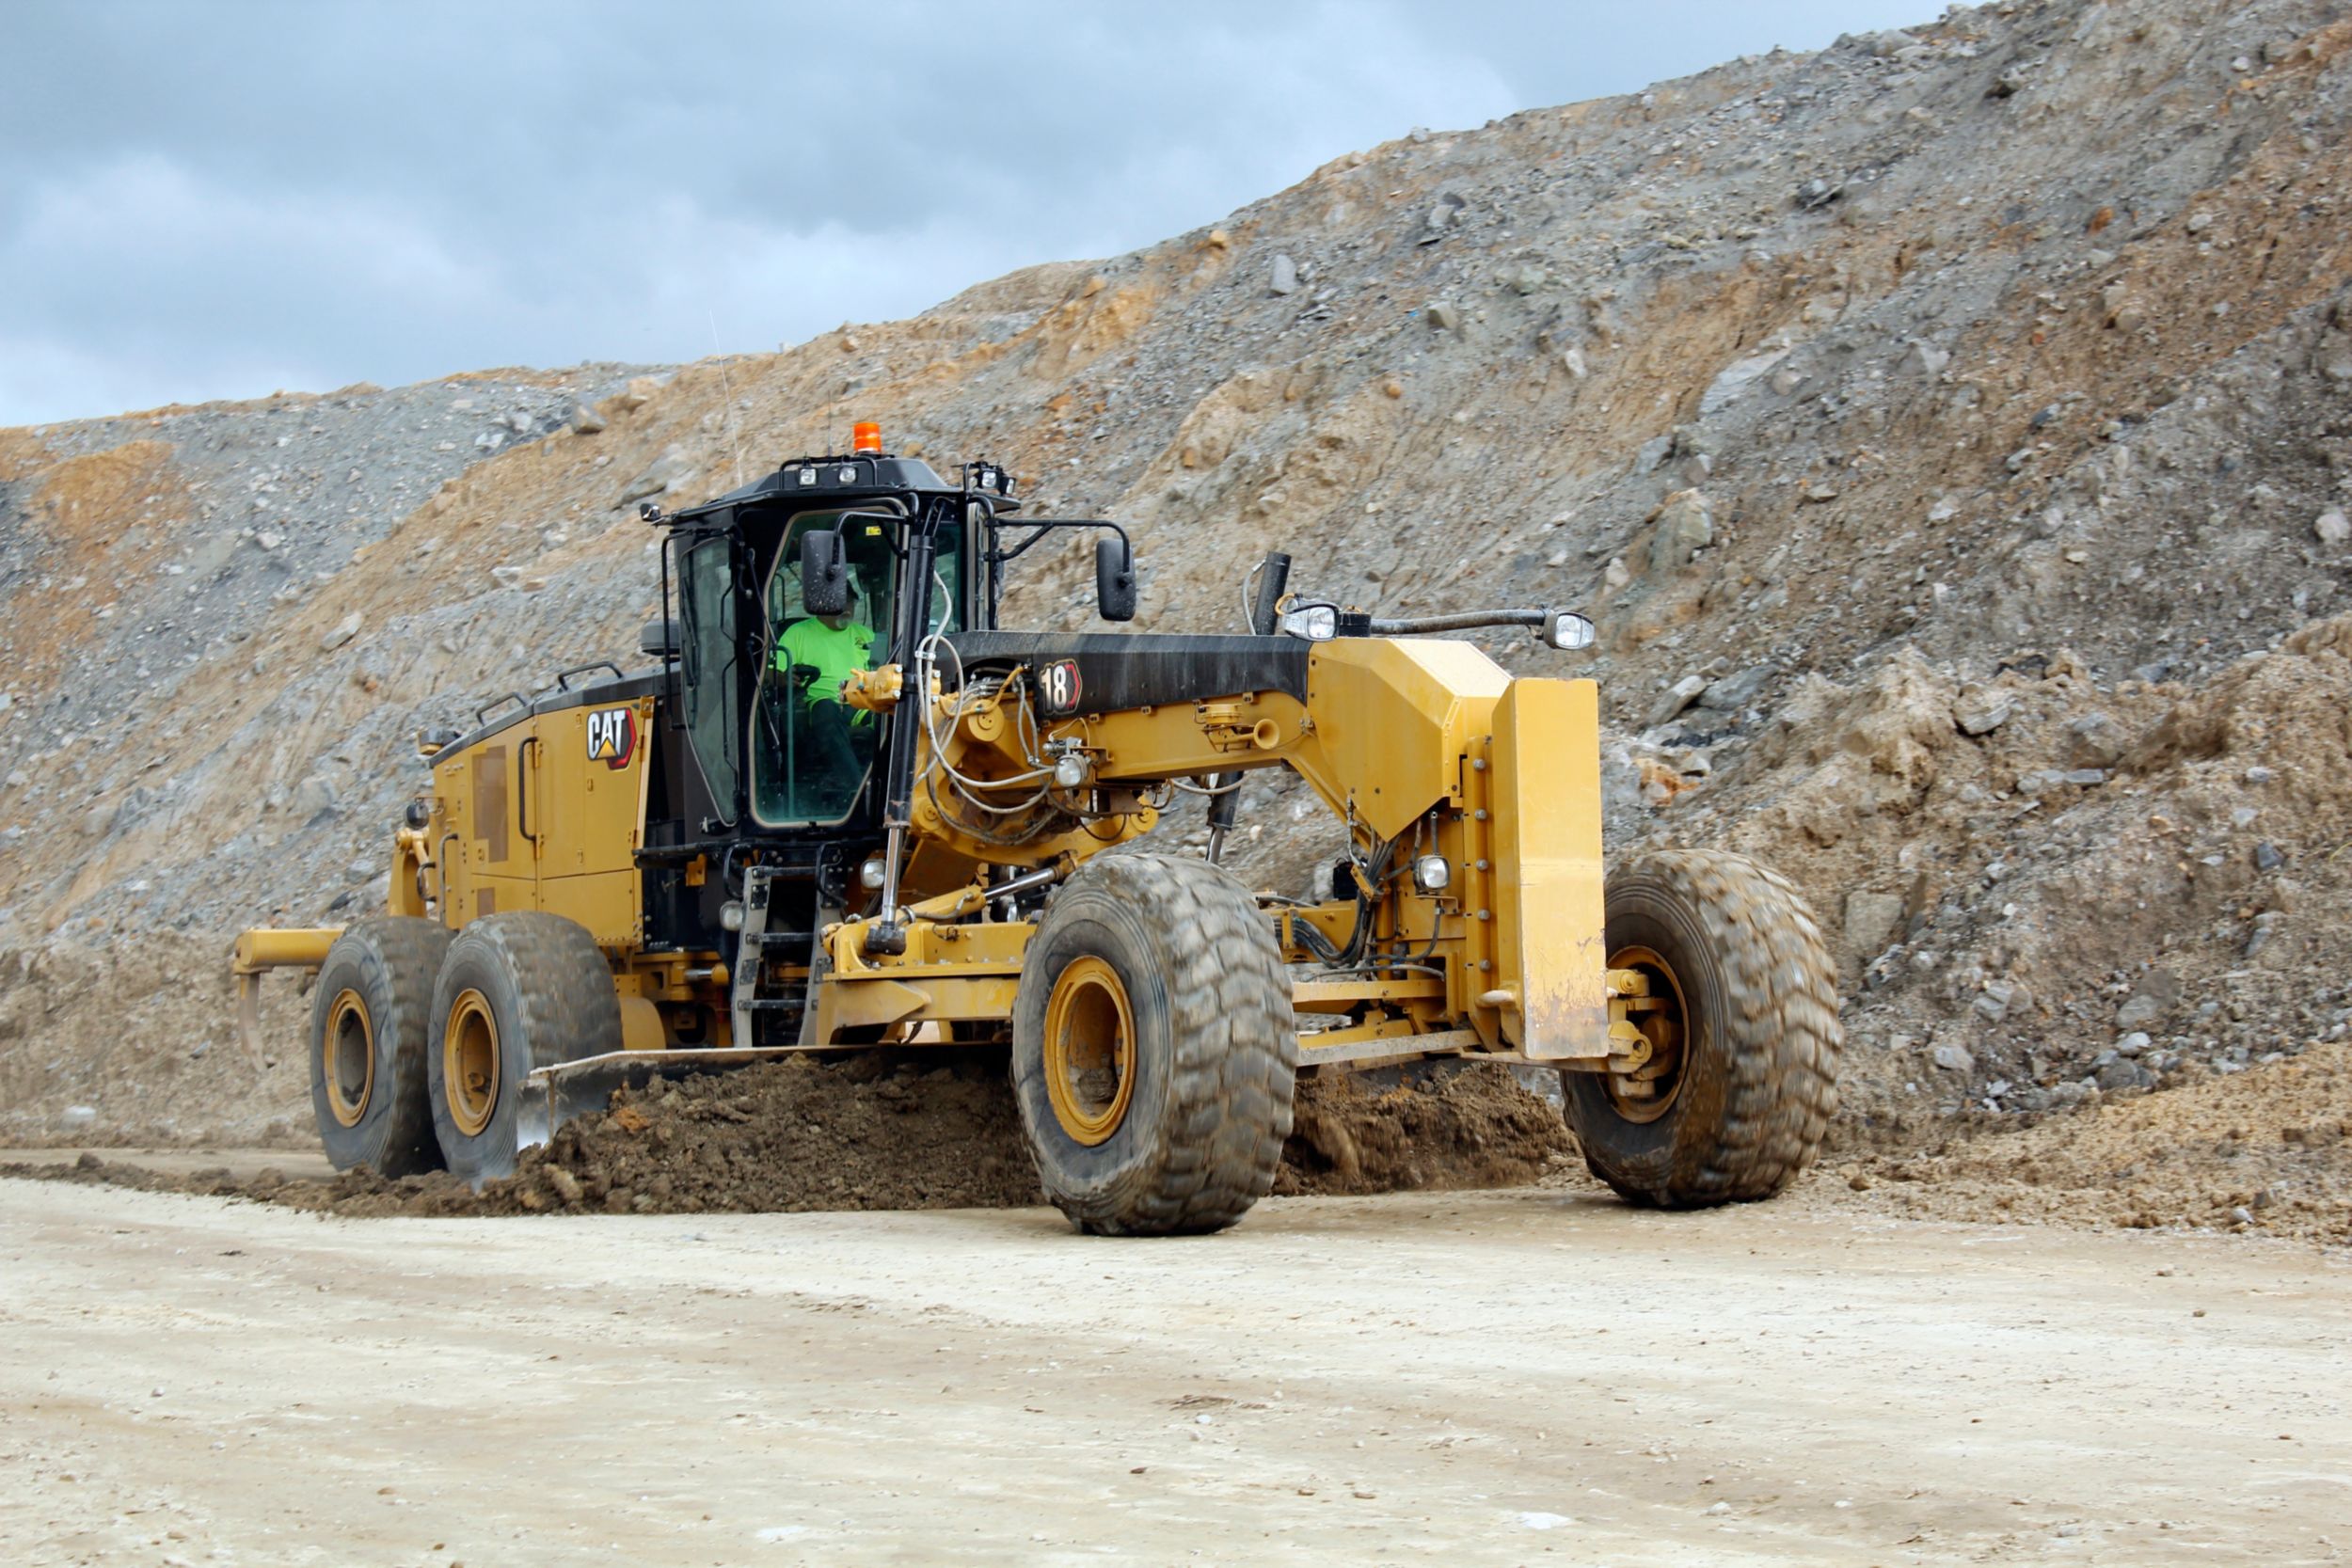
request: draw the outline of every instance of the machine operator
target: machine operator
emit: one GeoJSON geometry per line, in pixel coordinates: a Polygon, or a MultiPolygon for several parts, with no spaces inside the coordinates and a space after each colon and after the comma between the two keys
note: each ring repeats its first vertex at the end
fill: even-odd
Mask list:
{"type": "Polygon", "coordinates": [[[872,669],[871,647],[878,634],[852,612],[864,594],[852,578],[852,610],[834,615],[805,617],[787,626],[778,638],[773,657],[776,671],[802,692],[816,767],[820,776],[844,784],[856,780],[865,770],[851,739],[854,733],[860,739],[870,734],[875,715],[868,710],[850,708],[841,699],[841,685],[852,672],[872,669]]]}

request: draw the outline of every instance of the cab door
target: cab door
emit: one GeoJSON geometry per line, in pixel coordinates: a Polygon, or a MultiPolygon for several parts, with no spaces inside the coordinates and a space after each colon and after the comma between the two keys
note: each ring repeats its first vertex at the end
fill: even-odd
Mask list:
{"type": "Polygon", "coordinates": [[[715,818],[724,827],[735,823],[741,789],[744,729],[742,693],[744,676],[739,638],[740,548],[732,531],[712,532],[682,543],[679,563],[680,677],[690,749],[707,784],[715,818]]]}

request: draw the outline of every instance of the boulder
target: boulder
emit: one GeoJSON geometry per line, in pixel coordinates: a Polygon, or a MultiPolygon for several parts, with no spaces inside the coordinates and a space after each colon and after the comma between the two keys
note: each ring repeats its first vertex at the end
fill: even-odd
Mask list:
{"type": "Polygon", "coordinates": [[[1856,961],[1866,961],[1884,949],[1894,938],[1903,917],[1904,900],[1899,895],[1886,893],[1853,890],[1846,895],[1844,913],[1844,933],[1847,951],[1856,961]]]}
{"type": "Polygon", "coordinates": [[[295,787],[291,800],[291,814],[299,821],[308,822],[321,816],[337,812],[342,809],[342,801],[335,783],[324,773],[313,773],[305,777],[295,787]]]}
{"type": "Polygon", "coordinates": [[[1700,705],[1708,708],[1731,712],[1742,710],[1754,703],[1777,672],[1774,666],[1769,663],[1757,665],[1709,683],[1698,699],[1700,705]]]}
{"type": "Polygon", "coordinates": [[[2093,712],[2070,721],[2065,727],[2068,736],[2067,766],[2074,769],[2105,769],[2113,768],[2128,746],[2128,737],[2113,719],[2104,712],[2093,712]]]}
{"type": "Polygon", "coordinates": [[[1962,691],[1952,703],[1951,721],[1962,733],[1973,736],[1986,735],[2005,722],[2014,712],[2014,703],[2007,693],[1988,687],[1971,687],[1962,691]]]}
{"type": "Polygon", "coordinates": [[[1702,492],[1687,488],[1671,494],[1660,510],[1650,546],[1649,562],[1652,573],[1662,576],[1689,567],[1698,552],[1713,543],[1714,535],[1710,505],[1702,492]]]}
{"type": "Polygon", "coordinates": [[[674,444],[669,447],[642,471],[626,484],[613,505],[617,509],[665,492],[694,471],[694,462],[682,447],[674,444]]]}
{"type": "Polygon", "coordinates": [[[2147,974],[2118,1010],[2115,1024],[2120,1033],[2141,1030],[2160,1020],[2179,1001],[2182,987],[2179,978],[2169,970],[2155,969],[2147,974]]]}
{"type": "Polygon", "coordinates": [[[1692,705],[1708,685],[1703,676],[1690,675],[1682,678],[1663,692],[1650,713],[1648,722],[1653,726],[1667,722],[1692,705]]]}

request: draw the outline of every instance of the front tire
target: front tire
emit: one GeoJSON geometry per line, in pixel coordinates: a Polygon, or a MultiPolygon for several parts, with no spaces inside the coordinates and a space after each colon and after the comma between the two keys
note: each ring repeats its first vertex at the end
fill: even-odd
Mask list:
{"type": "Polygon", "coordinates": [[[1231,1226],[1270,1189],[1290,1127],[1297,1054],[1289,982],[1270,925],[1242,884],[1203,861],[1132,854],[1098,861],[1083,868],[1057,893],[1025,955],[1012,1021],[1012,1079],[1025,1129],[1046,1196],[1083,1231],[1110,1235],[1167,1235],[1215,1231],[1231,1226]]]}
{"type": "Polygon", "coordinates": [[[428,1172],[442,1164],[431,1114],[426,1056],[434,1034],[433,987],[453,934],[437,921],[408,916],[382,916],[357,922],[336,938],[321,968],[312,1000],[310,1060],[314,1115],[324,1150],[338,1171],[365,1165],[389,1179],[428,1172]]]}
{"type": "Polygon", "coordinates": [[[1645,855],[1611,872],[1605,892],[1609,966],[1644,972],[1657,1003],[1633,1013],[1652,1042],[1651,1074],[1562,1071],[1566,1112],[1592,1174],[1635,1203],[1680,1209],[1768,1198],[1786,1188],[1814,1159],[1836,1103],[1836,1072],[1842,1045],[1834,961],[1818,926],[1788,881],[1747,858],[1719,851],[1674,850],[1645,855]]]}
{"type": "Polygon", "coordinates": [[[620,1009],[611,970],[587,929],[567,919],[540,911],[490,914],[465,927],[452,942],[435,988],[433,1048],[428,1053],[433,1127],[449,1169],[473,1185],[513,1173],[519,1149],[550,1134],[542,1116],[525,1109],[525,1079],[539,1067],[623,1049],[620,1009]]]}

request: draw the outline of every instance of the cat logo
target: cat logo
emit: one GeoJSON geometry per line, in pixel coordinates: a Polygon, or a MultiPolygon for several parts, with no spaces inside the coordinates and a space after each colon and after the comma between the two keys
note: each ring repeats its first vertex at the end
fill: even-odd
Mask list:
{"type": "Polygon", "coordinates": [[[1042,666],[1037,677],[1041,707],[1050,715],[1060,716],[1075,712],[1082,686],[1078,668],[1074,660],[1063,659],[1042,666]]]}
{"type": "Polygon", "coordinates": [[[626,767],[633,755],[636,735],[634,709],[627,706],[590,711],[586,716],[587,754],[590,761],[605,761],[610,768],[617,770],[626,767]]]}

